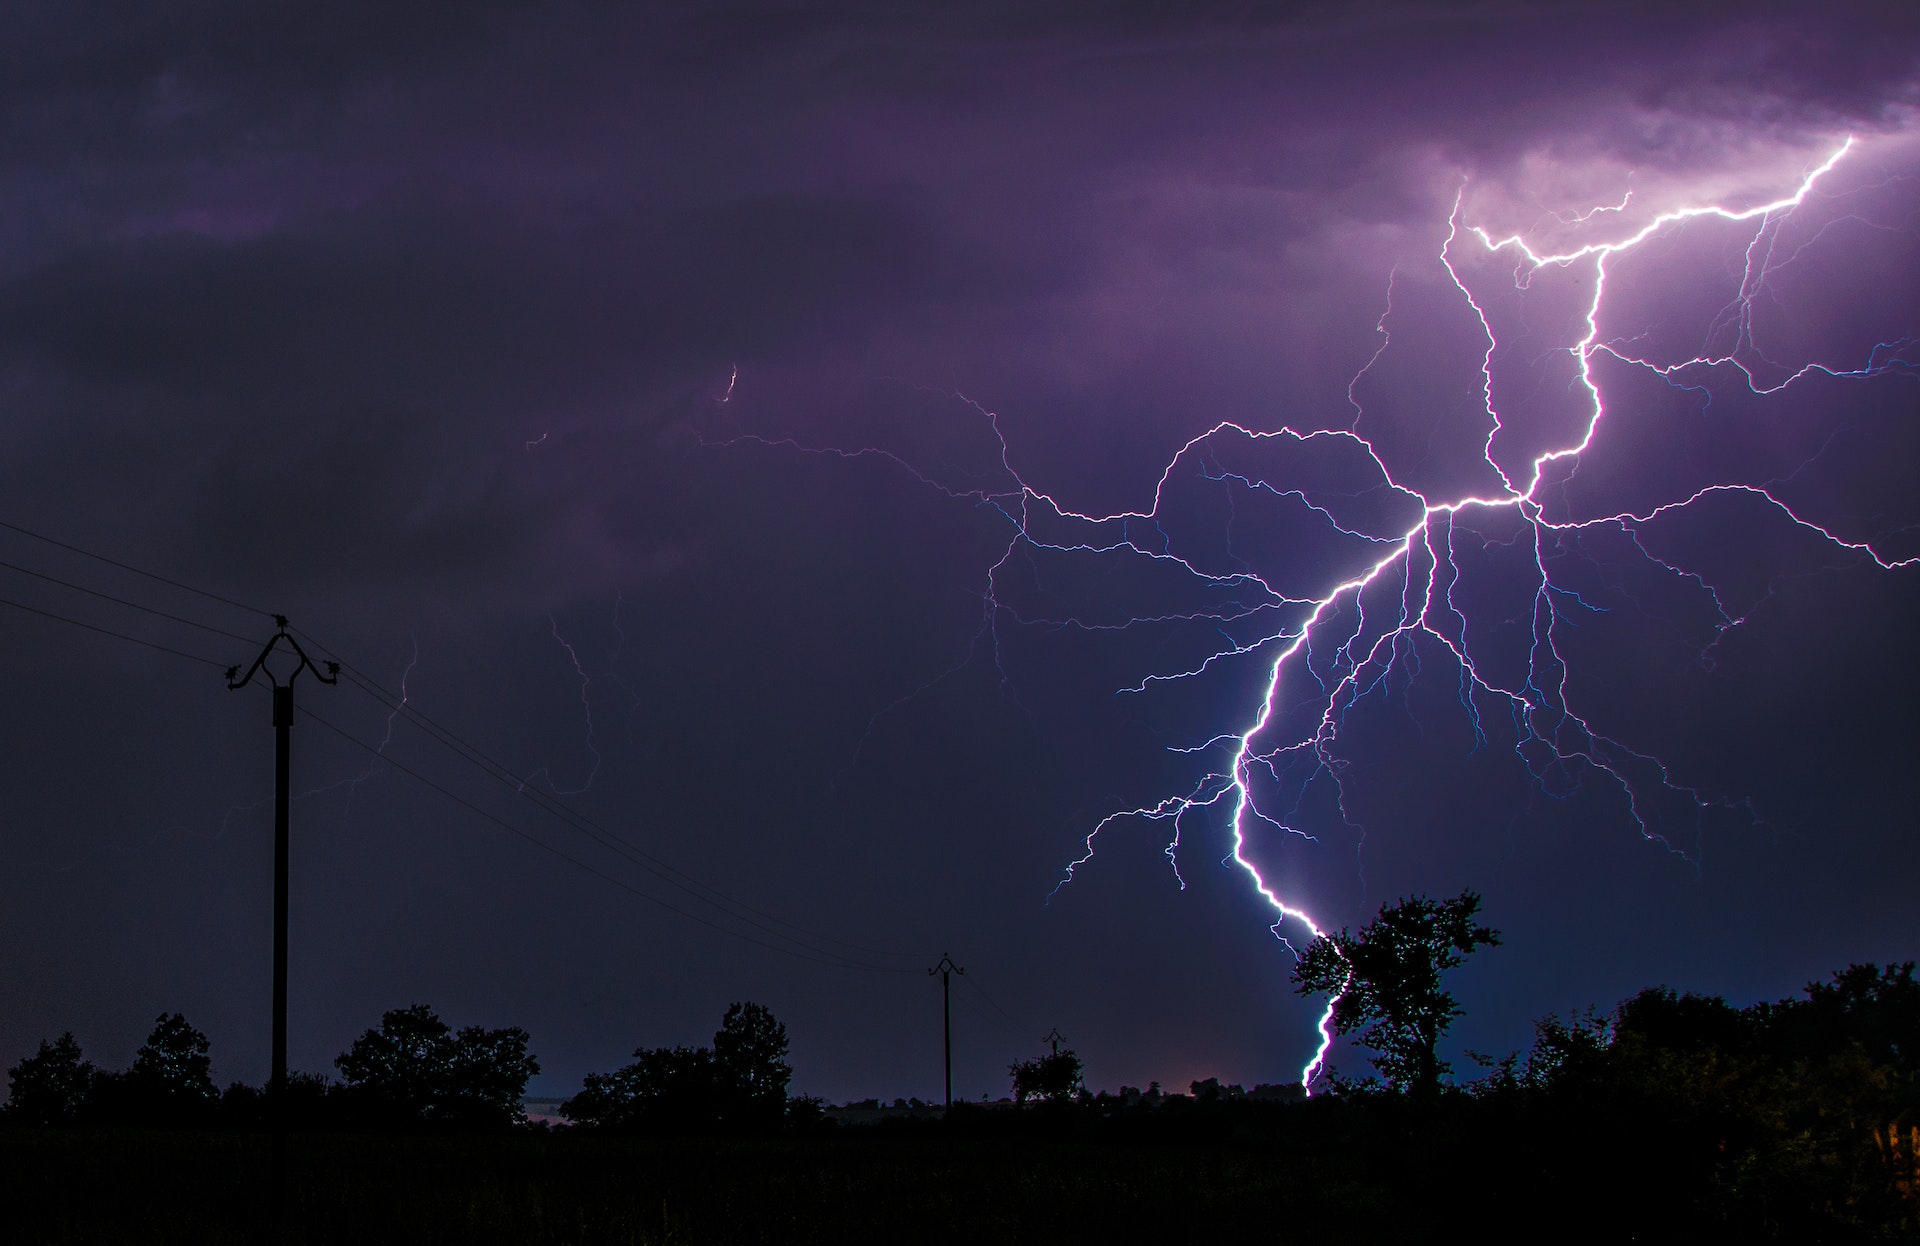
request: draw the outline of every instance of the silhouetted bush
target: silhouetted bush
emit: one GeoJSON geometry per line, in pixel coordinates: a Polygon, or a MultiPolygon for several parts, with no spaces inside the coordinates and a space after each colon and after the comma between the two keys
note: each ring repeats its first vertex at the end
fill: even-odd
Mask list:
{"type": "MultiPolygon", "coordinates": [[[[289,1073],[280,1106],[283,1123],[291,1130],[311,1132],[342,1129],[352,1123],[340,1097],[341,1086],[322,1075],[297,1071],[289,1073]]],[[[273,1124],[265,1088],[234,1082],[221,1094],[216,1111],[216,1119],[220,1128],[239,1130],[266,1130],[273,1124]]]]}

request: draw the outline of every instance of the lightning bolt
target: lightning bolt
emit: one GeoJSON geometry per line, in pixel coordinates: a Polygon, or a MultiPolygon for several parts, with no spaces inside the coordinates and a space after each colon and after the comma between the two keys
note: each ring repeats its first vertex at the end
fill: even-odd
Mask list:
{"type": "MultiPolygon", "coordinates": [[[[290,799],[296,803],[343,789],[348,793],[341,812],[350,813],[352,800],[362,784],[385,769],[382,759],[392,740],[395,722],[410,702],[408,683],[419,660],[418,639],[416,634],[410,636],[412,653],[400,680],[400,699],[393,704],[386,717],[382,740],[374,751],[375,759],[358,773],[291,794],[290,799]]],[[[229,806],[222,820],[220,834],[226,834],[234,817],[239,814],[256,811],[272,803],[270,797],[259,801],[229,806]]]]}
{"type": "Polygon", "coordinates": [[[556,795],[566,796],[579,795],[590,789],[604,759],[597,746],[595,725],[592,712],[591,691],[592,676],[585,670],[575,646],[558,631],[557,618],[549,616],[551,635],[566,652],[578,678],[586,733],[586,746],[593,760],[585,781],[578,788],[562,789],[553,784],[550,767],[543,766],[526,775],[520,782],[519,789],[523,791],[536,777],[544,776],[556,795]]]}
{"type": "MultiPolygon", "coordinates": [[[[1208,623],[1224,641],[1203,658],[1119,691],[1140,695],[1156,684],[1192,678],[1236,659],[1265,660],[1249,719],[1179,752],[1219,759],[1179,793],[1105,815],[1084,838],[1084,852],[1065,867],[1056,894],[1092,859],[1102,833],[1128,820],[1164,825],[1172,832],[1165,851],[1181,885],[1177,858],[1184,819],[1224,810],[1231,832],[1230,863],[1245,874],[1274,915],[1272,934],[1291,949],[1290,932],[1324,934],[1303,901],[1286,896],[1253,856],[1252,833],[1313,842],[1301,824],[1309,787],[1328,782],[1343,826],[1365,835],[1349,813],[1338,743],[1348,712],[1362,699],[1420,671],[1421,652],[1446,655],[1458,671],[1459,699],[1481,744],[1487,714],[1504,710],[1515,732],[1515,750],[1538,790],[1560,796],[1591,776],[1616,788],[1641,836],[1687,857],[1655,829],[1654,799],[1681,798],[1697,811],[1732,807],[1759,821],[1748,802],[1714,798],[1678,779],[1660,759],[1599,730],[1568,696],[1572,664],[1562,647],[1567,621],[1602,609],[1564,582],[1557,565],[1584,532],[1618,532],[1654,565],[1704,591],[1718,615],[1717,637],[1741,624],[1706,577],[1647,552],[1641,528],[1717,496],[1757,502],[1834,549],[1889,569],[1915,564],[1839,534],[1782,500],[1772,483],[1713,483],[1658,505],[1582,517],[1569,513],[1561,493],[1608,419],[1595,360],[1609,359],[1685,388],[1730,371],[1756,396],[1773,395],[1811,376],[1859,379],[1913,370],[1911,339],[1879,343],[1859,367],[1778,364],[1756,344],[1752,308],[1772,275],[1806,248],[1780,252],[1781,225],[1857,145],[1850,136],[1801,176],[1791,192],[1751,206],[1690,205],[1659,213],[1635,228],[1624,220],[1635,197],[1552,218],[1558,226],[1622,230],[1617,236],[1556,251],[1464,223],[1465,185],[1457,196],[1437,262],[1485,335],[1479,369],[1487,488],[1439,499],[1394,473],[1372,434],[1358,387],[1390,349],[1396,273],[1390,276],[1377,349],[1348,385],[1354,415],[1346,428],[1263,430],[1224,420],[1180,445],[1161,472],[1148,507],[1102,514],[1078,511],[1020,476],[996,413],[957,394],[984,418],[999,456],[993,483],[947,483],[884,447],[832,448],[743,433],[716,444],[756,443],[846,459],[883,458],[952,498],[995,511],[1008,522],[1008,543],[986,572],[981,625],[966,660],[984,643],[998,659],[1000,622],[1094,631],[1156,623],[1208,623]],[[1601,334],[1611,262],[1700,220],[1749,229],[1737,294],[1712,331],[1731,343],[1670,364],[1601,334]],[[1466,269],[1510,264],[1511,289],[1523,294],[1548,273],[1586,281],[1574,342],[1563,346],[1579,414],[1549,445],[1513,457],[1526,432],[1502,416],[1494,382],[1502,318],[1466,269]],[[1177,551],[1178,510],[1169,496],[1195,479],[1281,507],[1328,533],[1358,568],[1319,590],[1303,591],[1236,552],[1230,518],[1226,553],[1177,551]],[[1123,560],[1180,577],[1207,600],[1192,609],[1123,612],[1123,618],[1023,608],[1013,568],[1049,557],[1123,560]],[[1524,558],[1532,587],[1521,663],[1495,659],[1460,594],[1473,542],[1524,558]],[[1226,465],[1257,448],[1336,469],[1349,487],[1309,491],[1226,465]]],[[[1336,996],[1318,1017],[1318,1046],[1300,1073],[1309,1091],[1327,1064],[1336,996]]]]}
{"type": "MultiPolygon", "coordinates": [[[[419,660],[419,648],[416,633],[410,636],[411,654],[400,681],[400,696],[386,715],[382,740],[375,751],[376,759],[383,759],[386,751],[392,740],[395,722],[410,703],[409,680],[419,660]]],[[[361,783],[375,774],[381,767],[381,762],[376,760],[362,773],[350,781],[346,811],[350,811],[352,798],[361,783]]]]}

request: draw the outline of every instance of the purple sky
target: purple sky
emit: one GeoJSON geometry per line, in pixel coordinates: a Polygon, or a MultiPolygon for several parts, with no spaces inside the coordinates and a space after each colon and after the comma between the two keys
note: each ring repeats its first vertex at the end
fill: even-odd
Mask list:
{"type": "MultiPolygon", "coordinates": [[[[1463,677],[1440,638],[1408,639],[1344,708],[1313,781],[1256,778],[1257,796],[1312,841],[1250,823],[1249,853],[1280,889],[1328,926],[1358,925],[1384,899],[1476,887],[1507,942],[1459,973],[1459,1046],[1502,1051],[1525,1044],[1530,1018],[1617,999],[1646,984],[1771,999],[1854,961],[1920,957],[1910,707],[1920,677],[1908,621],[1920,604],[1910,335],[1920,333],[1919,19],[1881,5],[1745,5],[1743,17],[1676,15],[1674,5],[967,5],[966,17],[882,6],[475,5],[458,23],[382,5],[14,4],[0,45],[0,520],[291,618],[302,632],[597,827],[764,914],[863,949],[833,967],[779,954],[687,921],[590,872],[769,940],[550,817],[400,720],[386,752],[570,863],[309,724],[296,728],[292,1063],[320,1071],[383,1009],[432,1002],[453,1023],[522,1024],[546,1067],[535,1092],[566,1093],[637,1046],[705,1042],[730,999],[758,999],[788,1021],[798,1088],[836,1098],[939,1093],[939,994],[923,971],[948,950],[969,974],[955,990],[956,1093],[1004,1093],[1006,1067],[1058,1026],[1105,1085],[1290,1081],[1313,1050],[1315,1008],[1286,990],[1287,951],[1233,851],[1224,803],[1183,818],[1173,862],[1168,823],[1108,825],[1096,856],[1048,901],[1105,815],[1204,788],[1225,756],[1176,751],[1251,725],[1280,640],[1183,682],[1148,681],[1296,629],[1306,611],[1259,596],[1318,597],[1378,558],[1420,513],[1387,479],[1441,502],[1499,488],[1487,461],[1486,338],[1468,288],[1498,340],[1493,459],[1510,472],[1579,436],[1590,404],[1567,348],[1582,338],[1592,265],[1550,269],[1516,291],[1514,263],[1457,236],[1441,265],[1456,200],[1459,222],[1542,248],[1624,236],[1646,214],[1713,200],[1747,207],[1786,193],[1853,133],[1858,142],[1796,212],[1759,226],[1694,222],[1611,262],[1594,367],[1608,409],[1592,447],[1538,495],[1549,525],[1652,510],[1711,485],[1765,485],[1645,525],[1599,525],[1561,536],[1545,598],[1514,508],[1461,516],[1456,603],[1482,676],[1565,704],[1627,777],[1555,760],[1463,677]],[[1303,446],[1221,433],[1179,460],[1154,521],[1064,524],[1030,503],[1012,472],[1064,509],[1094,516],[1153,508],[1156,484],[1181,445],[1220,423],[1338,434],[1303,446]],[[1808,375],[1766,396],[1730,365],[1655,374],[1702,352],[1734,355],[1764,390],[1812,362],[1873,376],[1808,375]],[[1554,659],[1530,643],[1537,603],[1555,608],[1554,659]],[[1128,540],[1135,552],[1061,554],[1043,547],[1128,540]]],[[[251,661],[271,622],[0,528],[0,560],[239,634],[185,628],[0,566],[0,598],[167,644],[201,664],[0,606],[0,1061],[70,1028],[95,1060],[121,1066],[159,1012],[179,1009],[213,1038],[217,1077],[257,1081],[266,1073],[272,736],[264,693],[225,690],[221,667],[251,661]]],[[[302,682],[299,704],[369,746],[389,737],[387,703],[302,682]]],[[[1339,641],[1398,610],[1405,577],[1336,628],[1313,669],[1337,682],[1339,641]]],[[[1311,722],[1319,695],[1308,668],[1285,668],[1276,716],[1311,722]]]]}

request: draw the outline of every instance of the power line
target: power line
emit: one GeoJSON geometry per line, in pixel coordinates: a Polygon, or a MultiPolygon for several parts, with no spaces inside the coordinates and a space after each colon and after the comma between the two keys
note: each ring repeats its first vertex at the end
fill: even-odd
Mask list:
{"type": "Polygon", "coordinates": [[[130,564],[56,539],[15,524],[0,520],[0,527],[27,537],[112,566],[163,584],[251,613],[271,616],[272,612],[261,609],[130,564]]]}
{"type": "MultiPolygon", "coordinates": [[[[809,949],[806,959],[881,972],[910,972],[903,968],[869,964],[816,945],[828,944],[873,956],[897,957],[901,954],[868,947],[814,931],[739,900],[672,865],[598,823],[526,784],[515,772],[402,699],[397,705],[389,691],[349,668],[345,671],[352,686],[397,710],[437,742],[560,821],[690,897],[775,938],[809,949]]],[[[2,520],[0,528],[236,609],[274,617],[271,612],[2,520]]],[[[234,639],[250,638],[3,561],[0,566],[137,610],[234,639]]],[[[0,602],[45,617],[217,667],[226,664],[0,597],[0,602]]],[[[477,811],[476,807],[348,735],[354,745],[477,811]]],[[[651,900],[702,924],[756,943],[760,941],[713,924],[648,895],[651,900]]],[[[296,633],[326,653],[332,650],[316,638],[296,629],[296,633]]]]}
{"type": "MultiPolygon", "coordinates": [[[[508,768],[404,700],[397,702],[390,692],[343,664],[343,671],[353,686],[404,716],[427,735],[553,817],[682,892],[772,936],[798,943],[825,943],[874,956],[900,955],[847,941],[804,927],[751,905],[675,867],[612,830],[527,784],[508,768]],[[767,926],[766,921],[797,933],[802,939],[767,926]]],[[[849,959],[827,948],[813,947],[816,952],[839,959],[849,959]]],[[[331,652],[323,643],[305,633],[299,633],[323,651],[331,652]]],[[[903,972],[907,970],[887,967],[886,972],[903,972]]]]}
{"type": "Polygon", "coordinates": [[[224,669],[228,664],[217,660],[190,653],[158,643],[71,618],[6,598],[0,598],[0,604],[72,626],[114,637],[118,639],[215,667],[224,669]]]}
{"type": "Polygon", "coordinates": [[[1002,1018],[1010,1025],[1018,1026],[1019,1022],[995,1001],[975,979],[967,978],[962,982],[973,990],[1002,1018]]]}
{"type": "Polygon", "coordinates": [[[583,870],[609,884],[707,928],[775,952],[834,967],[860,969],[875,972],[907,972],[841,958],[832,959],[764,941],[708,920],[638,888],[575,857],[457,794],[415,770],[384,756],[380,751],[303,707],[299,712],[303,717],[332,732],[354,746],[386,761],[389,765],[479,816],[540,849],[583,870]]]}
{"type": "MultiPolygon", "coordinates": [[[[890,953],[832,938],[760,910],[680,870],[551,797],[528,786],[507,769],[457,738],[420,717],[414,725],[457,755],[504,784],[545,813],[684,894],[770,936],[808,948],[815,953],[842,962],[882,972],[907,972],[901,968],[868,964],[816,944],[829,943],[871,955],[886,956],[890,953]],[[783,925],[803,938],[774,928],[783,925]]],[[[411,706],[395,706],[401,713],[413,713],[411,706]]],[[[373,695],[361,681],[353,685],[373,695]]],[[[350,683],[357,678],[348,670],[350,683]]]]}
{"type": "Polygon", "coordinates": [[[8,562],[0,560],[0,567],[75,591],[191,627],[236,640],[251,639],[241,634],[164,611],[123,598],[8,562]]]}

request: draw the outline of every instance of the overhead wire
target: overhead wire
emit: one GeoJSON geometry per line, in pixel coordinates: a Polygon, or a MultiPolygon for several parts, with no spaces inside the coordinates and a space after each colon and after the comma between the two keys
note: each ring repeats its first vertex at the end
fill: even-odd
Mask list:
{"type": "MultiPolygon", "coordinates": [[[[778,938],[795,939],[792,935],[767,927],[767,921],[805,937],[795,942],[827,943],[871,956],[908,958],[906,954],[894,953],[826,935],[746,903],[676,867],[595,820],[533,787],[508,766],[466,741],[410,703],[365,677],[352,666],[342,661],[341,672],[352,686],[408,720],[418,729],[549,815],[689,896],[778,938]]],[[[332,648],[303,630],[293,629],[323,653],[333,654],[332,648]]],[[[825,948],[815,948],[820,953],[841,956],[825,948]]],[[[904,969],[883,967],[889,972],[908,972],[904,969]]]]}
{"type": "Polygon", "coordinates": [[[1003,1008],[997,1002],[974,978],[963,976],[961,981],[975,992],[1002,1018],[1009,1024],[1016,1026],[1020,1024],[1014,1017],[1003,1008]]]}
{"type": "Polygon", "coordinates": [[[706,928],[778,953],[838,968],[855,968],[881,972],[904,972],[842,959],[831,959],[789,946],[770,943],[714,922],[640,889],[577,858],[459,795],[410,767],[386,757],[378,749],[302,706],[298,710],[300,715],[366,752],[380,758],[395,769],[530,844],[589,873],[615,887],[706,928]]]}
{"type": "Polygon", "coordinates": [[[188,652],[158,642],[147,640],[111,629],[72,618],[7,598],[0,598],[1,604],[51,620],[108,636],[221,669],[225,669],[230,664],[188,652]]]}
{"type": "Polygon", "coordinates": [[[4,529],[157,582],[251,613],[272,616],[271,612],[136,566],[59,540],[20,525],[0,520],[0,529],[4,529]]]}
{"type": "Polygon", "coordinates": [[[252,638],[221,628],[194,620],[75,583],[0,559],[0,567],[100,599],[184,625],[232,639],[247,641],[252,638]]]}
{"type": "MultiPolygon", "coordinates": [[[[307,713],[315,722],[458,803],[582,869],[699,924],[761,946],[820,963],[879,972],[912,972],[905,968],[867,963],[818,944],[828,944],[874,957],[905,957],[817,932],[741,901],[658,857],[530,785],[512,770],[419,710],[344,663],[350,685],[407,718],[419,730],[566,825],[682,893],[731,919],[802,950],[770,944],[696,915],[620,881],[481,809],[317,716],[307,713]]],[[[274,616],[268,611],[0,519],[0,528],[196,596],[250,613],[274,616]]],[[[249,641],[253,638],[2,560],[2,567],[90,596],[231,639],[249,641]]],[[[1,597],[1,603],[36,615],[222,669],[230,664],[1,597]]],[[[304,631],[292,629],[317,648],[331,654],[331,648],[304,631]]]]}

